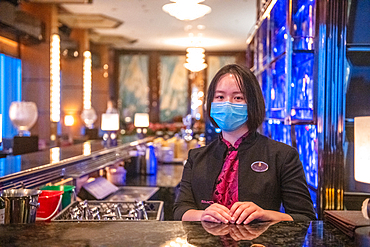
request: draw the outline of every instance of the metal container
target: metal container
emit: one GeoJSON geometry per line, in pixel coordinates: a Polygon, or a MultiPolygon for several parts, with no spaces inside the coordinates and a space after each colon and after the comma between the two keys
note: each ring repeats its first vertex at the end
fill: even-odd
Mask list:
{"type": "Polygon", "coordinates": [[[0,196],[4,199],[5,203],[5,224],[22,223],[34,223],[36,219],[36,213],[39,206],[38,200],[39,194],[43,191],[32,189],[10,189],[0,192],[0,196]]]}
{"type": "Polygon", "coordinates": [[[137,221],[153,221],[151,220],[162,221],[164,218],[164,213],[163,209],[164,203],[163,201],[137,201],[133,202],[115,201],[102,201],[86,200],[82,202],[76,201],[72,203],[51,220],[53,222],[93,222],[97,221],[102,222],[110,222],[114,221],[118,222],[137,221]]]}

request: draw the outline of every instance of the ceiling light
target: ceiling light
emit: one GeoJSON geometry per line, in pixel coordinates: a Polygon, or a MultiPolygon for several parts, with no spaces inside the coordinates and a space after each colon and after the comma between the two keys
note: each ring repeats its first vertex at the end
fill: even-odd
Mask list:
{"type": "Polygon", "coordinates": [[[194,20],[199,18],[211,12],[211,8],[210,7],[206,5],[200,4],[198,3],[205,1],[203,0],[170,0],[175,3],[172,3],[166,4],[162,7],[163,11],[164,11],[175,17],[180,20],[194,20]]]}
{"type": "Polygon", "coordinates": [[[187,53],[186,63],[184,64],[185,68],[193,72],[198,72],[206,68],[208,66],[207,65],[204,58],[205,56],[204,52],[205,52],[204,48],[196,47],[191,47],[186,49],[187,53]]]}

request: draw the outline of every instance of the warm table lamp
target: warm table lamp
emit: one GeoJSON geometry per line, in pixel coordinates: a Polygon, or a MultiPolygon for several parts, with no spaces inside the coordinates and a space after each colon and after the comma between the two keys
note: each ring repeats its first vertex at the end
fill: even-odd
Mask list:
{"type": "Polygon", "coordinates": [[[147,130],[146,128],[149,127],[149,114],[147,113],[135,113],[134,120],[134,125],[137,129],[138,137],[141,138],[145,137],[147,130]]]}
{"type": "Polygon", "coordinates": [[[18,129],[18,135],[13,137],[12,154],[17,155],[32,152],[38,151],[38,136],[31,136],[30,130],[36,122],[38,118],[38,111],[37,106],[35,102],[17,101],[12,101],[9,110],[9,118],[14,126],[18,129]]]}
{"type": "Polygon", "coordinates": [[[68,129],[68,139],[69,143],[73,144],[73,138],[71,129],[71,125],[72,127],[74,123],[74,117],[71,115],[66,115],[64,118],[64,123],[65,125],[68,129]]]}
{"type": "Polygon", "coordinates": [[[363,117],[355,117],[354,120],[354,165],[355,163],[354,172],[355,180],[359,182],[366,183],[370,184],[370,116],[365,116],[363,117]]]}
{"type": "Polygon", "coordinates": [[[116,146],[117,144],[117,132],[119,129],[119,114],[115,113],[104,113],[103,115],[102,113],[101,129],[106,132],[103,136],[103,138],[105,146],[116,146]]]}

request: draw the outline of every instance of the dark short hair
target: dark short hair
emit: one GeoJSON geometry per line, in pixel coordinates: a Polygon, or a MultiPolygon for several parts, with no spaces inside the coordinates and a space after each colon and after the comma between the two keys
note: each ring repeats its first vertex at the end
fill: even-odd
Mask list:
{"type": "Polygon", "coordinates": [[[248,112],[247,126],[250,131],[255,131],[261,125],[264,120],[265,116],[265,103],[261,89],[256,77],[249,69],[236,64],[230,64],[221,68],[216,74],[213,78],[208,89],[207,95],[206,110],[207,115],[214,126],[218,127],[215,121],[210,116],[211,104],[214,98],[216,87],[219,81],[224,75],[229,74],[234,76],[241,91],[246,99],[248,112]]]}

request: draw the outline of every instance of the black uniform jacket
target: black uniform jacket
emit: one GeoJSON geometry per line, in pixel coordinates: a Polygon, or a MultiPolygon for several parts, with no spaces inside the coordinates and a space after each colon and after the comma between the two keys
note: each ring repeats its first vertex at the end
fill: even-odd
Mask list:
{"type": "MultiPolygon", "coordinates": [[[[282,202],[286,213],[290,215],[294,220],[302,220],[304,221],[316,219],[312,201],[308,190],[303,167],[296,149],[283,143],[272,140],[256,132],[252,132],[243,140],[238,149],[239,168],[238,173],[238,195],[239,201],[252,201],[260,207],[266,210],[272,210],[279,211],[282,202]],[[257,161],[262,161],[268,165],[268,169],[263,172],[257,172],[255,168],[250,166],[257,161]]],[[[216,181],[221,171],[227,152],[227,145],[219,138],[206,146],[190,150],[186,164],[185,164],[179,192],[174,205],[174,220],[181,220],[184,213],[190,209],[196,209],[203,210],[211,204],[216,181]]]]}

